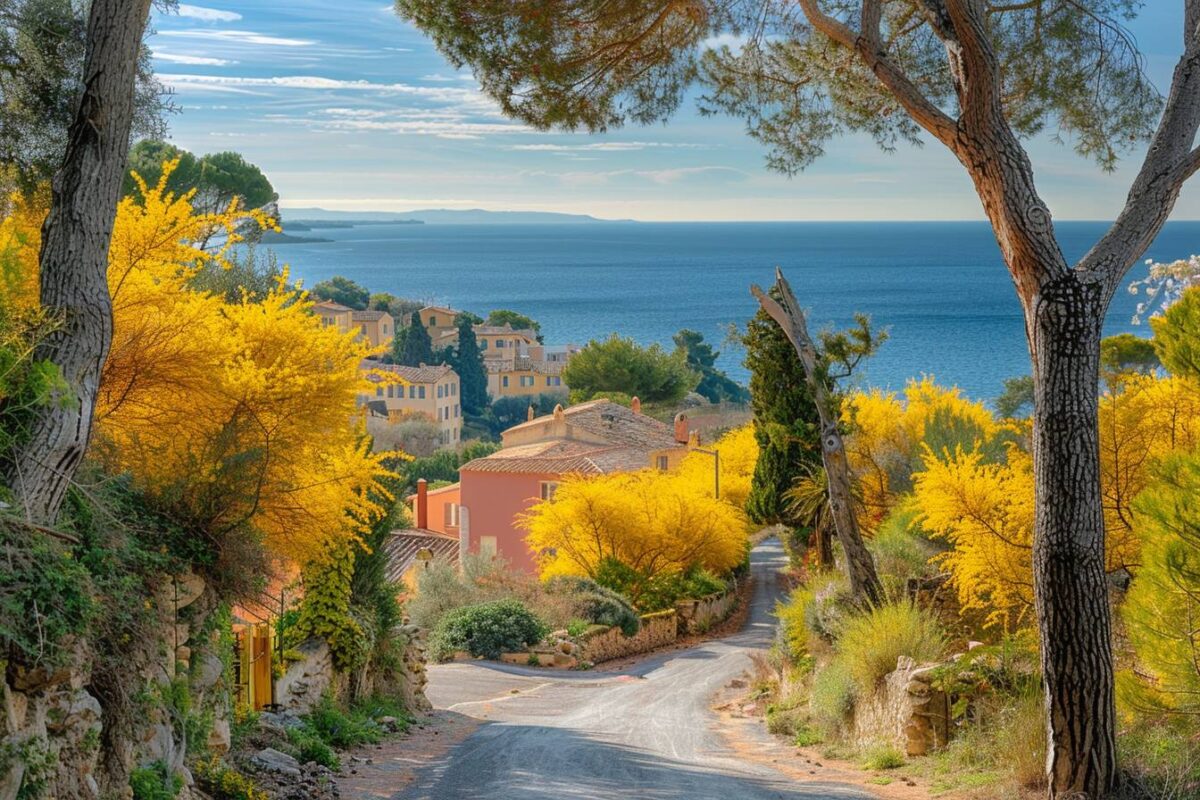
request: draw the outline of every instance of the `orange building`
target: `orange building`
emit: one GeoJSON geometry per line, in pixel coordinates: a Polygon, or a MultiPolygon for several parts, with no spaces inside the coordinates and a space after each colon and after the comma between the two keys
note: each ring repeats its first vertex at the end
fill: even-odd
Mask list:
{"type": "Polygon", "coordinates": [[[632,409],[607,400],[596,400],[564,409],[559,405],[552,414],[532,419],[502,433],[502,450],[462,465],[457,492],[457,529],[461,551],[503,557],[515,569],[528,572],[536,570],[535,559],[524,542],[525,532],[516,525],[516,518],[540,500],[551,498],[560,481],[568,475],[596,475],[650,468],[675,469],[689,450],[689,432],[686,416],[679,414],[673,427],[640,413],[640,405],[636,400],[632,409]]]}
{"type": "Polygon", "coordinates": [[[366,394],[358,397],[360,406],[366,406],[369,412],[386,417],[393,422],[398,422],[410,416],[418,415],[438,424],[441,446],[457,445],[460,441],[463,419],[462,414],[459,377],[450,366],[442,365],[412,367],[386,364],[368,359],[360,364],[360,373],[367,375],[367,380],[377,384],[374,395],[366,394]],[[398,380],[391,383],[378,373],[392,373],[398,380]]]}

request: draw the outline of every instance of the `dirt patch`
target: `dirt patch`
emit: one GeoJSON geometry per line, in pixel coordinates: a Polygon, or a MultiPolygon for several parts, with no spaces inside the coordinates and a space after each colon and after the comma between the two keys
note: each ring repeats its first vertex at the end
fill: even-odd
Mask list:
{"type": "Polygon", "coordinates": [[[412,783],[420,769],[448,759],[450,751],[479,727],[481,721],[456,712],[438,711],[416,722],[407,736],[392,738],[379,744],[357,748],[343,755],[343,772],[335,779],[344,800],[391,800],[398,797],[412,783]]]}

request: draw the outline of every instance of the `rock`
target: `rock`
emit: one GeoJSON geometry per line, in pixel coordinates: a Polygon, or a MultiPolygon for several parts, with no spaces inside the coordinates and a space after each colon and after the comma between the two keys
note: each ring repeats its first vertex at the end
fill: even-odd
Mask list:
{"type": "Polygon", "coordinates": [[[285,737],[289,728],[301,727],[304,723],[294,714],[285,712],[277,713],[264,711],[260,713],[258,720],[258,728],[285,737]]]}
{"type": "Polygon", "coordinates": [[[229,719],[215,719],[206,743],[209,749],[219,753],[229,752],[231,744],[231,731],[229,719]]]}
{"type": "Polygon", "coordinates": [[[223,675],[224,666],[219,656],[211,652],[202,652],[195,657],[197,662],[194,668],[192,685],[196,689],[203,691],[213,687],[223,675]]]}
{"type": "Polygon", "coordinates": [[[265,772],[281,774],[299,778],[301,774],[299,762],[290,755],[268,747],[251,756],[250,762],[255,768],[265,772]]]}

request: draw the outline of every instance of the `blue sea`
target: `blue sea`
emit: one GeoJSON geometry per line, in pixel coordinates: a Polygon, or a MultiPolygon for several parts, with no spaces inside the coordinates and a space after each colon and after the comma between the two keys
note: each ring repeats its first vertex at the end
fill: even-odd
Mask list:
{"type": "MultiPolygon", "coordinates": [[[[865,312],[891,336],[860,380],[865,385],[901,390],[909,379],[926,374],[982,400],[998,395],[1004,378],[1030,372],[1019,304],[989,226],[984,223],[593,223],[534,225],[375,224],[300,233],[334,242],[275,244],[276,253],[307,286],[340,273],[370,288],[484,314],[494,308],[513,308],[538,320],[548,343],[583,342],[617,332],[643,343],[659,342],[670,348],[672,334],[685,327],[697,330],[722,351],[719,365],[740,382],[748,379],[740,351],[724,341],[729,324],[743,325],[757,308],[748,291],[751,283],[770,284],[775,266],[783,267],[814,327],[848,325],[856,312],[865,312]]],[[[1146,254],[1157,261],[1179,259],[1200,250],[1200,222],[1171,222],[1146,254]]],[[[1104,222],[1061,222],[1055,227],[1069,259],[1080,257],[1107,228],[1104,222]]],[[[1108,334],[1129,331],[1148,336],[1148,328],[1130,323],[1137,299],[1120,291],[1107,321],[1108,334]]],[[[1129,278],[1143,278],[1146,269],[1139,262],[1129,278]]]]}

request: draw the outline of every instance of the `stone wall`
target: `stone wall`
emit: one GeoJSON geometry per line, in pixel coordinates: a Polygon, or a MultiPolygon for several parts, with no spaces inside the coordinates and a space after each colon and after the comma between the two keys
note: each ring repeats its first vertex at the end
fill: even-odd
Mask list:
{"type": "Polygon", "coordinates": [[[911,756],[923,755],[946,744],[950,733],[950,697],[931,685],[932,674],[940,665],[923,665],[918,667],[911,658],[903,656],[898,659],[897,669],[889,674],[871,697],[858,700],[854,710],[852,732],[856,744],[865,747],[881,744],[891,745],[911,756]]]}
{"type": "Polygon", "coordinates": [[[595,626],[581,636],[582,659],[593,664],[646,652],[674,643],[678,636],[678,616],[674,608],[664,611],[642,616],[640,630],[633,636],[626,637],[619,627],[595,626]]]}
{"type": "Polygon", "coordinates": [[[678,618],[679,634],[703,633],[728,618],[737,605],[738,597],[737,588],[736,584],[728,589],[699,599],[679,601],[675,607],[678,618]]]}

